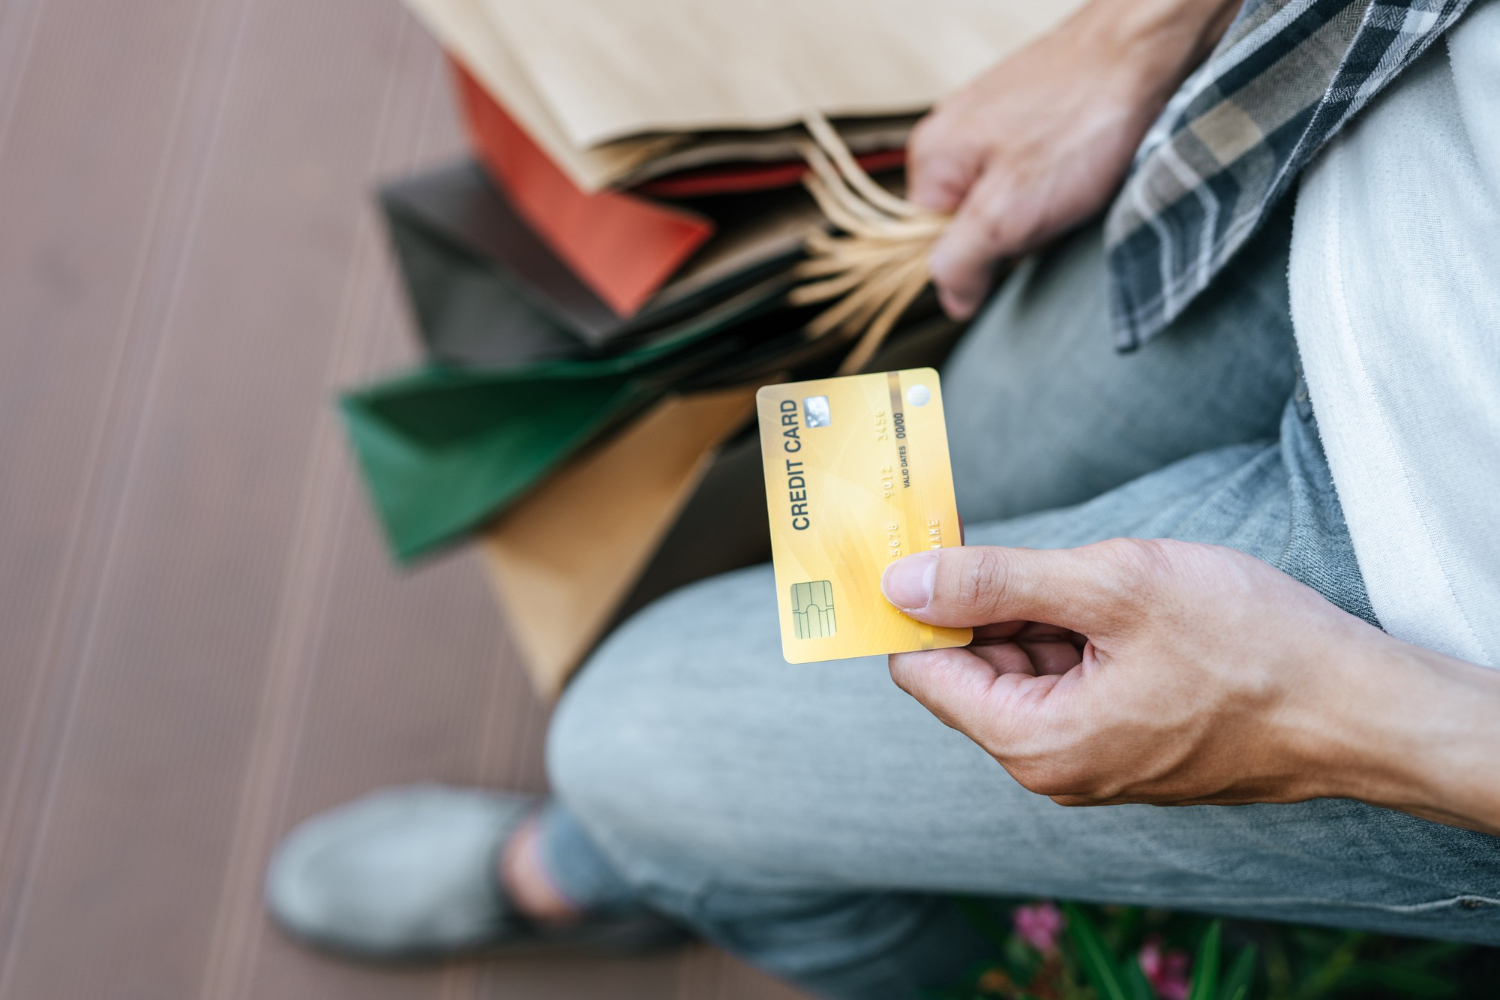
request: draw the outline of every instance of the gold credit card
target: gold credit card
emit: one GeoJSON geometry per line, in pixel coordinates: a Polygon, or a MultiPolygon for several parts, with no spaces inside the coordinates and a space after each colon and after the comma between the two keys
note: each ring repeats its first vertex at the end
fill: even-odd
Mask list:
{"type": "Polygon", "coordinates": [[[972,638],[972,630],[933,627],[905,616],[885,599],[880,587],[882,572],[891,561],[922,550],[961,544],[938,373],[925,368],[766,386],[758,391],[757,402],[783,651],[787,662],[796,663],[966,645],[972,638]]]}

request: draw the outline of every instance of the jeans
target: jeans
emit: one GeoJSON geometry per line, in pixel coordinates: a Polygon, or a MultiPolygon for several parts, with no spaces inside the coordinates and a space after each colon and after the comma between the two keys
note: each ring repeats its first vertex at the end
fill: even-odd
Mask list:
{"type": "MultiPolygon", "coordinates": [[[[904,997],[955,982],[986,947],[956,911],[949,894],[1064,897],[1500,943],[1500,840],[1346,800],[1247,806],[1065,808],[1020,787],[984,752],[894,687],[882,656],[791,667],[781,659],[771,569],[763,565],[689,586],[641,612],[610,636],[566,694],[550,731],[549,766],[557,797],[543,828],[547,862],[561,889],[583,905],[657,907],[754,963],[828,997],[904,997]]],[[[1060,548],[1117,536],[1168,537],[1229,545],[1253,554],[1317,589],[1338,606],[1374,621],[1296,364],[1286,293],[1287,220],[1283,213],[1170,331],[1131,355],[1115,355],[1107,334],[1100,232],[1086,229],[1012,277],[961,345],[943,379],[958,497],[971,543],[1060,548]]]]}

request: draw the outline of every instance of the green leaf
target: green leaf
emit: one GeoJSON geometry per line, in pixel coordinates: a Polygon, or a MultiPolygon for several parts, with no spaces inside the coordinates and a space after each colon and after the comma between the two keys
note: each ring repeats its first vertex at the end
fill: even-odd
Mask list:
{"type": "Polygon", "coordinates": [[[1189,996],[1189,1000],[1215,1000],[1218,986],[1222,929],[1222,921],[1214,920],[1209,926],[1200,944],[1195,964],[1189,996]]]}
{"type": "Polygon", "coordinates": [[[1246,1000],[1256,972],[1257,951],[1254,945],[1248,945],[1239,952],[1226,975],[1219,993],[1219,1000],[1246,1000]]]}
{"type": "Polygon", "coordinates": [[[1114,961],[1097,930],[1082,909],[1072,903],[1063,903],[1068,934],[1078,948],[1080,961],[1086,977],[1103,1000],[1133,1000],[1122,984],[1114,966],[1114,961]]]}
{"type": "Polygon", "coordinates": [[[1132,954],[1123,959],[1120,965],[1125,984],[1132,1000],[1155,1000],[1155,993],[1148,981],[1141,967],[1138,956],[1132,954]]]}

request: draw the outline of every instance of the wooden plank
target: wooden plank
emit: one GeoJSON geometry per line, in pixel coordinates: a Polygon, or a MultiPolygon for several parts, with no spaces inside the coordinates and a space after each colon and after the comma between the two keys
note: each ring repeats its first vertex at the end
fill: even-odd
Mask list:
{"type": "Polygon", "coordinates": [[[0,490],[0,625],[6,669],[0,672],[0,994],[15,966],[17,916],[30,894],[30,865],[39,844],[95,609],[117,507],[162,331],[152,315],[187,251],[182,240],[196,179],[204,170],[203,143],[194,141],[213,116],[211,100],[224,81],[210,66],[224,24],[186,0],[156,0],[126,7],[62,1],[37,10],[12,3],[2,26],[6,51],[20,56],[7,70],[0,123],[0,387],[0,466],[8,470],[0,490]],[[203,86],[195,94],[182,84],[195,65],[203,86]]]}
{"type": "MultiPolygon", "coordinates": [[[[78,687],[63,749],[41,808],[23,910],[9,949],[8,985],[13,996],[192,996],[203,987],[207,954],[242,790],[242,771],[280,637],[291,625],[283,591],[299,565],[295,527],[307,504],[314,428],[327,419],[329,353],[350,293],[352,254],[367,210],[365,188],[382,127],[389,59],[408,23],[397,9],[357,4],[231,3],[222,3],[225,48],[188,70],[205,75],[189,88],[216,97],[201,137],[210,152],[201,183],[186,185],[191,215],[160,309],[147,318],[162,327],[127,465],[86,641],[78,650],[78,687]],[[98,942],[93,961],[79,962],[78,941],[98,942]]],[[[96,4],[90,35],[99,34],[106,5],[96,4]]],[[[131,70],[153,50],[143,38],[131,70]]],[[[130,73],[112,85],[128,89],[130,73]]]]}
{"type": "MultiPolygon", "coordinates": [[[[332,411],[325,406],[314,425],[312,462],[283,602],[282,628],[269,659],[267,680],[246,764],[222,894],[218,900],[201,995],[207,997],[440,996],[450,972],[423,969],[387,979],[350,963],[321,960],[269,930],[259,895],[262,870],[277,838],[297,820],[377,785],[441,776],[471,751],[476,682],[489,684],[502,639],[492,621],[469,614],[473,567],[442,566],[409,584],[392,571],[369,525],[332,411]],[[448,671],[429,669],[434,649],[455,646],[457,655],[442,658],[448,671]]],[[[447,110],[446,73],[425,41],[409,22],[401,24],[395,49],[385,55],[392,71],[374,98],[384,109],[372,162],[355,184],[364,195],[376,177],[412,169],[413,158],[454,155],[459,143],[447,110]]],[[[326,379],[331,390],[411,359],[412,351],[373,212],[360,210],[360,232],[326,379]]]]}
{"type": "Polygon", "coordinates": [[[406,319],[368,192],[373,182],[455,154],[460,146],[438,51],[396,6],[355,0],[51,0],[0,0],[0,422],[0,658],[0,1000],[85,996],[397,998],[791,997],[789,992],[706,947],[640,962],[498,961],[396,971],[320,958],[268,927],[258,898],[262,867],[278,836],[304,816],[380,785],[428,779],[542,791],[545,712],[532,697],[471,555],[401,576],[389,566],[351,471],[329,402],[332,390],[410,358],[406,319]]]}

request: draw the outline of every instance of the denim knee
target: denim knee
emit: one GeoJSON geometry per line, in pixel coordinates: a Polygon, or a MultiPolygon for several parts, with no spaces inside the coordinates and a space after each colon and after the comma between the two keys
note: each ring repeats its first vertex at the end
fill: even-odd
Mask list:
{"type": "Polygon", "coordinates": [[[787,823],[781,771],[763,767],[753,748],[777,746],[785,728],[807,724],[798,690],[814,679],[836,693],[853,687],[848,671],[868,672],[863,665],[803,677],[802,685],[787,685],[775,627],[775,593],[770,566],[758,566],[702,581],[673,593],[635,615],[606,640],[567,691],[552,721],[547,763],[555,792],[599,845],[638,884],[659,878],[687,892],[724,872],[743,874],[768,867],[767,854],[787,823]]]}
{"type": "Polygon", "coordinates": [[[676,823],[690,810],[686,788],[697,783],[691,771],[692,754],[683,755],[684,736],[674,725],[670,691],[651,661],[654,643],[628,622],[591,660],[566,691],[552,719],[547,740],[547,769],[553,793],[570,811],[628,881],[637,882],[654,866],[650,859],[671,849],[676,823]]]}
{"type": "Polygon", "coordinates": [[[546,766],[552,793],[588,826],[618,827],[623,816],[639,798],[633,793],[631,775],[640,773],[642,762],[632,758],[644,752],[630,735],[617,730],[616,725],[631,712],[630,697],[618,702],[615,691],[605,692],[600,676],[620,664],[620,658],[596,658],[567,688],[552,717],[546,743],[546,766]]]}

